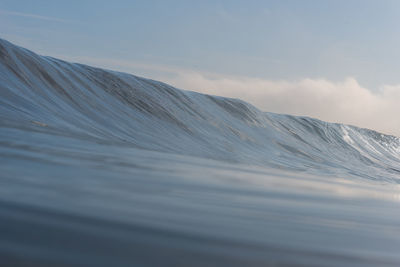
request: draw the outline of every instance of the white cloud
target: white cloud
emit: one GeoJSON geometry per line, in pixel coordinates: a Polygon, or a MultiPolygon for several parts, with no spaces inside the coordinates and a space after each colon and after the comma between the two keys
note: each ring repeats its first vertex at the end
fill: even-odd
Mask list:
{"type": "Polygon", "coordinates": [[[24,17],[28,18],[35,19],[43,20],[56,22],[69,23],[74,22],[72,21],[63,19],[52,17],[38,15],[34,14],[17,12],[4,10],[0,10],[0,14],[12,16],[24,17]]]}
{"type": "Polygon", "coordinates": [[[344,123],[372,129],[385,133],[400,136],[400,85],[394,86],[388,85],[382,86],[379,92],[374,93],[361,85],[353,78],[347,78],[341,82],[335,82],[323,79],[304,79],[297,81],[277,81],[245,77],[240,78],[217,76],[211,76],[194,72],[181,72],[172,77],[164,77],[164,81],[177,87],[209,94],[238,98],[250,102],[264,111],[308,116],[327,121],[344,123]]]}

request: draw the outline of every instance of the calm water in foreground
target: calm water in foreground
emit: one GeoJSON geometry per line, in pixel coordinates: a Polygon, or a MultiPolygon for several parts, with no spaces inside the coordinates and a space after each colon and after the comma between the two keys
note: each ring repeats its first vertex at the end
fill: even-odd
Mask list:
{"type": "Polygon", "coordinates": [[[380,184],[353,177],[338,177],[288,170],[271,169],[116,146],[97,144],[59,137],[53,140],[51,136],[32,132],[30,136],[18,130],[2,128],[1,139],[10,141],[0,144],[1,161],[0,166],[0,257],[4,266],[28,265],[33,266],[139,266],[144,265],[161,266],[263,266],[268,265],[341,266],[400,266],[400,229],[400,192],[394,184],[380,184]]]}

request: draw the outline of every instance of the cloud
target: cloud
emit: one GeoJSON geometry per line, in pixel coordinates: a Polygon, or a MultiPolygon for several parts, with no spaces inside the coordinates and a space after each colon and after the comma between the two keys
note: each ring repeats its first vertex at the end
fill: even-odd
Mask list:
{"type": "Polygon", "coordinates": [[[72,23],[73,21],[62,19],[51,17],[38,15],[34,14],[17,12],[10,11],[4,10],[0,10],[0,14],[12,16],[24,17],[29,18],[43,20],[56,22],[67,23],[72,23]]]}
{"type": "Polygon", "coordinates": [[[162,80],[177,87],[204,93],[242,99],[254,105],[264,111],[306,116],[312,117],[331,122],[338,122],[376,130],[385,133],[400,136],[400,85],[383,85],[378,92],[374,92],[362,86],[353,78],[347,78],[341,82],[335,82],[324,79],[311,79],[307,78],[296,81],[278,81],[245,77],[240,78],[209,75],[193,72],[179,72],[173,78],[165,76],[162,80]]]}

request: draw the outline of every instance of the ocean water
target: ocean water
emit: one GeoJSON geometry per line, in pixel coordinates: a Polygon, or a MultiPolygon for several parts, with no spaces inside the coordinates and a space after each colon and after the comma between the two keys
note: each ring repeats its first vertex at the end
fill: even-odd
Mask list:
{"type": "Polygon", "coordinates": [[[263,112],[240,100],[204,95],[177,89],[156,81],[41,56],[0,39],[0,264],[7,266],[400,266],[400,189],[398,184],[400,176],[400,143],[399,138],[352,126],[322,122],[315,119],[263,112]]]}

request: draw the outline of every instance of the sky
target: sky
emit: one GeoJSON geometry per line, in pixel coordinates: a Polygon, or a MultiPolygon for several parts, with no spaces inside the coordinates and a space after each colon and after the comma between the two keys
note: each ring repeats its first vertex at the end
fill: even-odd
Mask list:
{"type": "Polygon", "coordinates": [[[324,0],[228,1],[107,1],[103,0],[91,1],[50,1],[0,0],[0,37],[41,54],[125,72],[166,82],[179,88],[243,99],[266,111],[314,117],[327,121],[347,123],[400,136],[400,86],[400,1],[339,0],[331,1],[324,0]]]}

